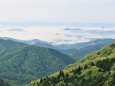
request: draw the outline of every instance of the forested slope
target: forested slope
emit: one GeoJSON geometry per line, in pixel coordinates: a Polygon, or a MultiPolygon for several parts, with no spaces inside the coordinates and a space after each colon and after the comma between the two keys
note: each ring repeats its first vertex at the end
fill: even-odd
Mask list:
{"type": "Polygon", "coordinates": [[[52,75],[42,78],[39,80],[33,81],[29,84],[26,86],[114,86],[115,84],[115,80],[114,82],[115,78],[115,43],[113,43],[109,45],[104,47],[101,49],[93,53],[88,55],[84,58],[77,62],[73,64],[68,66],[64,69],[52,75]]]}
{"type": "Polygon", "coordinates": [[[22,86],[22,84],[24,84],[28,83],[32,80],[46,76],[62,69],[69,64],[75,62],[72,58],[53,49],[41,47],[34,46],[30,45],[25,45],[27,46],[21,46],[6,50],[1,52],[0,55],[0,77],[5,79],[9,80],[12,85],[13,86],[22,86]]]}

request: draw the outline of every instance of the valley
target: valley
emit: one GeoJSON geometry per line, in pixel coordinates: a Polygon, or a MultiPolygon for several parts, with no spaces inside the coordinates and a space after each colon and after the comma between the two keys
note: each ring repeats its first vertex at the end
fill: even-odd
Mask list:
{"type": "MultiPolygon", "coordinates": [[[[38,40],[22,41],[12,39],[8,38],[7,39],[2,38],[1,40],[0,38],[0,50],[1,48],[0,55],[0,77],[6,80],[12,86],[21,86],[26,84],[30,82],[39,78],[42,78],[49,75],[64,69],[64,70],[70,66],[74,63],[77,62],[80,64],[79,61],[81,59],[86,55],[90,53],[98,50],[102,48],[102,47],[111,43],[114,42],[114,39],[101,39],[89,42],[78,44],[80,47],[82,44],[82,48],[77,48],[77,44],[71,45],[71,47],[67,49],[62,49],[56,46],[49,44],[49,43],[38,40]],[[74,49],[73,47],[74,45],[74,49]],[[67,66],[68,64],[69,66],[67,66]]],[[[68,46],[70,46],[69,44],[68,46]]]]}

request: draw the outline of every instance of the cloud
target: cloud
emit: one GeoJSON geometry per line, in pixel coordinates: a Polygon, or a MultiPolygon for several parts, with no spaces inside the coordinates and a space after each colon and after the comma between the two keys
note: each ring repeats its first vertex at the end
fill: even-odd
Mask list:
{"type": "Polygon", "coordinates": [[[77,28],[66,28],[62,30],[68,31],[72,31],[81,30],[83,29],[77,28]]]}
{"type": "Polygon", "coordinates": [[[56,33],[55,35],[60,35],[60,33],[56,33]]]}
{"type": "Polygon", "coordinates": [[[48,26],[50,27],[42,26],[17,26],[17,28],[13,27],[0,27],[0,37],[7,37],[19,39],[24,40],[37,39],[45,41],[50,42],[55,45],[62,44],[71,44],[83,42],[89,41],[93,39],[102,38],[115,38],[114,32],[115,34],[115,28],[113,27],[114,28],[109,28],[93,27],[78,27],[81,29],[79,29],[75,27],[70,27],[70,28],[65,30],[64,28],[68,27],[66,26],[59,27],[55,26],[52,27],[48,26]],[[9,29],[9,28],[13,28],[14,29],[9,29]],[[22,33],[19,33],[20,32],[22,33]]]}
{"type": "Polygon", "coordinates": [[[74,38],[76,39],[72,38],[70,39],[56,39],[52,41],[53,46],[54,45],[67,44],[73,44],[78,43],[91,41],[88,39],[82,38],[78,39],[80,38],[74,38]]]}
{"type": "Polygon", "coordinates": [[[72,35],[67,34],[64,36],[71,37],[72,37],[72,35]]]}
{"type": "Polygon", "coordinates": [[[100,31],[93,30],[89,31],[90,33],[95,34],[108,35],[114,35],[115,34],[115,30],[111,31],[112,30],[108,31],[100,31]]]}
{"type": "Polygon", "coordinates": [[[23,32],[24,30],[23,29],[13,28],[14,29],[10,29],[7,31],[16,32],[23,32]]]}

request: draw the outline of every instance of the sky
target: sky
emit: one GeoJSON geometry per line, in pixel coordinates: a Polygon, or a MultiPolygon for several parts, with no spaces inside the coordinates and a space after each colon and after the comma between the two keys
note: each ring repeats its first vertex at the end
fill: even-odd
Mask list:
{"type": "Polygon", "coordinates": [[[45,41],[50,42],[55,45],[60,44],[70,44],[84,42],[99,38],[115,38],[115,9],[114,11],[115,5],[115,0],[0,0],[0,37],[7,37],[25,40],[37,39],[45,41]],[[91,22],[91,27],[90,25],[91,22]]]}
{"type": "Polygon", "coordinates": [[[21,22],[25,21],[25,22],[29,21],[44,22],[88,22],[93,23],[91,22],[97,23],[101,22],[102,23],[106,22],[109,23],[115,23],[115,9],[114,11],[115,5],[115,0],[0,0],[0,21],[3,22],[21,22]]]}

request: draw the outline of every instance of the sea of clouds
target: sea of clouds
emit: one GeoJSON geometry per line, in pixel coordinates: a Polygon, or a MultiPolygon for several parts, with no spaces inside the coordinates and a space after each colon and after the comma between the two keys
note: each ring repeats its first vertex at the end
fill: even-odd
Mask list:
{"type": "Polygon", "coordinates": [[[49,42],[55,45],[62,44],[72,44],[76,43],[85,42],[96,39],[109,38],[115,38],[115,27],[96,27],[90,26],[92,27],[86,26],[87,27],[81,26],[77,26],[79,27],[73,26],[75,27],[69,26],[8,26],[10,25],[6,26],[2,26],[1,24],[0,29],[0,37],[8,37],[17,39],[26,40],[37,39],[49,42]]]}

